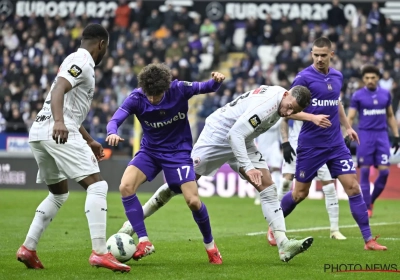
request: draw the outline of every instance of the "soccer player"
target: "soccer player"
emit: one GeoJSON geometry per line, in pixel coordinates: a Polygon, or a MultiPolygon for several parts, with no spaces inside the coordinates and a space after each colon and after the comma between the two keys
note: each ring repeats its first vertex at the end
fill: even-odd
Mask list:
{"type": "MultiPolygon", "coordinates": [[[[281,139],[279,131],[280,124],[282,119],[281,118],[278,122],[267,131],[259,136],[256,140],[258,150],[259,150],[266,162],[270,171],[272,179],[276,186],[280,186],[281,178],[282,156],[280,148],[280,139],[281,139]]],[[[260,197],[257,191],[254,203],[256,205],[261,205],[260,197]]]]}
{"type": "MultiPolygon", "coordinates": [[[[281,118],[301,111],[310,104],[310,93],[308,89],[302,86],[295,87],[288,91],[280,86],[263,86],[245,93],[223,107],[217,110],[206,119],[206,124],[193,148],[192,155],[197,180],[202,176],[213,176],[222,165],[227,162],[234,171],[249,182],[260,192],[262,211],[265,218],[273,228],[277,241],[280,259],[286,262],[310,247],[313,241],[313,237],[308,237],[302,240],[288,240],[285,233],[286,229],[283,215],[277,198],[276,187],[272,180],[266,163],[262,156],[255,146],[254,139],[274,125],[281,118]]],[[[149,216],[171,199],[176,193],[168,189],[168,184],[163,184],[144,206],[145,217],[149,216]]],[[[132,235],[136,230],[126,221],[120,231],[132,235]]]]}
{"type": "MultiPolygon", "coordinates": [[[[283,196],[289,191],[293,180],[296,168],[296,155],[295,150],[297,149],[298,139],[303,122],[301,121],[293,121],[293,126],[289,127],[289,119],[285,118],[281,124],[282,145],[284,160],[283,166],[282,168],[283,178],[280,190],[278,190],[278,199],[282,200],[283,196]]],[[[334,239],[343,240],[347,238],[340,233],[338,224],[339,218],[339,208],[338,199],[334,183],[328,168],[325,163],[318,171],[316,178],[320,180],[323,186],[322,189],[325,196],[325,202],[330,222],[330,238],[334,239]]]]}
{"type": "Polygon", "coordinates": [[[366,205],[363,199],[358,181],[354,164],[349,150],[346,146],[342,136],[340,124],[344,126],[348,135],[352,141],[359,141],[357,133],[353,130],[348,121],[339,99],[343,78],[342,74],[329,66],[331,58],[334,54],[330,40],[323,37],[314,40],[312,50],[313,64],[297,74],[292,86],[303,85],[310,89],[312,97],[311,104],[304,112],[291,116],[292,119],[304,121],[298,140],[296,172],[295,176],[296,180],[294,190],[287,193],[280,202],[285,217],[289,215],[299,203],[307,197],[312,180],[317,175],[318,170],[326,163],[332,178],[338,178],[349,198],[351,212],[361,231],[365,243],[364,250],[386,250],[387,248],[377,243],[376,238],[372,237],[366,205]],[[326,114],[325,123],[330,121],[331,126],[324,128],[317,127],[312,120],[316,118],[315,114],[326,114]]]}
{"type": "Polygon", "coordinates": [[[359,117],[359,130],[360,144],[357,150],[357,158],[360,169],[360,182],[364,200],[367,206],[368,212],[368,216],[371,217],[374,203],[384,189],[388,178],[390,165],[389,161],[390,153],[390,147],[389,136],[387,130],[388,124],[394,135],[393,147],[396,153],[399,148],[400,142],[399,133],[396,121],[391,104],[391,95],[389,91],[378,87],[380,73],[378,67],[371,65],[367,65],[362,68],[361,74],[365,87],[357,91],[353,94],[348,114],[349,125],[353,123],[357,113],[359,117]],[[371,196],[369,177],[370,167],[373,166],[378,167],[379,175],[374,184],[374,189],[371,196]]]}
{"type": "Polygon", "coordinates": [[[136,115],[142,126],[144,133],[140,149],[128,165],[123,176],[119,187],[126,215],[130,223],[140,239],[132,258],[138,260],[154,252],[155,248],[150,241],[145,227],[142,207],[135,191],[145,181],[152,181],[162,169],[171,189],[177,193],[182,193],[202,234],[205,247],[210,263],[215,264],[222,264],[222,259],[218,249],[214,242],[208,213],[205,205],[199,198],[195,174],[190,154],[192,147],[192,136],[187,116],[188,110],[188,101],[194,94],[215,92],[220,86],[225,77],[217,72],[212,72],[212,79],[206,82],[187,82],[175,80],[171,82],[172,75],[170,69],[162,64],[149,64],[138,75],[140,89],[135,89],[116,112],[107,126],[107,136],[106,140],[110,146],[117,146],[120,141],[124,141],[117,134],[118,128],[129,115],[136,115]]]}
{"type": "Polygon", "coordinates": [[[17,259],[22,262],[29,268],[42,269],[43,265],[37,257],[36,248],[42,234],[69,196],[67,178],[75,180],[87,191],[85,206],[85,211],[88,222],[92,244],[92,253],[88,261],[92,266],[108,268],[114,271],[129,272],[130,267],[117,261],[106,249],[106,226],[107,204],[106,198],[108,189],[107,183],[100,175],[97,161],[104,157],[103,148],[98,142],[94,141],[82,125],[90,108],[93,97],[95,83],[94,76],[94,67],[100,63],[108,47],[108,33],[100,24],[90,24],[83,30],[81,45],[77,51],[67,56],[61,65],[59,71],[41,110],[38,114],[29,133],[29,142],[31,149],[39,168],[37,176],[37,183],[47,183],[49,190],[49,194],[38,207],[24,243],[17,252],[17,259]]]}

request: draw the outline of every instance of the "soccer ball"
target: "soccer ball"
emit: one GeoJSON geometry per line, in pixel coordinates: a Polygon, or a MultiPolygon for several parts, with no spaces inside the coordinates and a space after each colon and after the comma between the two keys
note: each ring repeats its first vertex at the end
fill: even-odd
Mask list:
{"type": "Polygon", "coordinates": [[[121,262],[125,262],[131,259],[133,255],[136,250],[136,246],[134,241],[132,237],[130,235],[123,233],[119,233],[112,235],[107,241],[107,249],[117,260],[121,262]]]}

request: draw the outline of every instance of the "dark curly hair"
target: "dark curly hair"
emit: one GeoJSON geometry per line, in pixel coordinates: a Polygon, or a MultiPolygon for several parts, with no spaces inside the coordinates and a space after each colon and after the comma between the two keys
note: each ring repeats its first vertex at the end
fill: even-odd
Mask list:
{"type": "Polygon", "coordinates": [[[374,66],[376,65],[366,64],[368,65],[364,65],[361,70],[361,75],[363,78],[365,74],[376,74],[379,78],[381,75],[381,74],[378,67],[374,66]]]}
{"type": "Polygon", "coordinates": [[[172,78],[172,76],[170,68],[164,64],[149,64],[141,70],[138,76],[138,83],[139,85],[147,96],[157,96],[162,94],[169,89],[172,78]]]}

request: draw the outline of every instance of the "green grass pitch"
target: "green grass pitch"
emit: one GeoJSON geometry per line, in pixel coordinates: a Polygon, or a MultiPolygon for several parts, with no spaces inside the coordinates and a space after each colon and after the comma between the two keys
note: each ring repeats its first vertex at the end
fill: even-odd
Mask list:
{"type": "MultiPolygon", "coordinates": [[[[45,267],[44,271],[29,270],[15,259],[16,250],[23,242],[37,206],[48,193],[44,191],[30,191],[0,190],[0,249],[0,279],[176,279],[321,279],[400,279],[400,273],[364,272],[338,273],[324,272],[324,264],[362,264],[395,264],[400,271],[399,201],[379,201],[375,206],[374,216],[371,220],[373,233],[381,235],[380,242],[389,247],[387,252],[364,251],[362,239],[349,210],[348,202],[340,201],[340,225],[348,226],[340,231],[349,238],[344,241],[330,240],[328,229],[316,230],[311,228],[327,227],[329,224],[324,201],[305,200],[286,220],[288,237],[303,238],[311,235],[315,238],[313,246],[306,252],[297,256],[288,263],[280,262],[276,247],[269,247],[264,234],[249,236],[248,233],[262,232],[268,230],[259,205],[255,206],[252,199],[226,198],[213,197],[203,199],[207,206],[211,219],[214,237],[223,257],[224,264],[220,266],[213,266],[209,264],[202,242],[200,233],[182,197],[174,197],[170,203],[146,221],[149,236],[156,248],[156,253],[138,262],[132,260],[127,263],[133,268],[129,274],[114,273],[105,269],[92,268],[88,263],[88,258],[91,252],[91,244],[84,209],[85,192],[73,192],[43,236],[38,248],[38,255],[45,267]]],[[[116,232],[125,220],[123,207],[118,193],[108,193],[108,222],[107,231],[108,237],[116,232]]],[[[149,194],[139,194],[142,204],[149,198],[149,194]]]]}

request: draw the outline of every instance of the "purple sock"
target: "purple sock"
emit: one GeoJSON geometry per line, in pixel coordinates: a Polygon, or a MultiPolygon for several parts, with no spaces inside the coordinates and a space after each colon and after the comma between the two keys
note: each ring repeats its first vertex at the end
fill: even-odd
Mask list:
{"type": "Polygon", "coordinates": [[[374,184],[374,189],[371,198],[371,203],[372,205],[375,201],[377,199],[384,189],[385,188],[389,173],[389,169],[379,170],[379,175],[374,184]]]}
{"type": "Polygon", "coordinates": [[[144,222],[144,217],[142,205],[136,195],[137,194],[133,194],[133,195],[126,197],[122,197],[122,202],[124,206],[126,215],[134,230],[138,236],[139,238],[147,236],[147,233],[146,228],[144,222]]]}
{"type": "Polygon", "coordinates": [[[213,239],[210,222],[208,212],[206,207],[204,203],[202,203],[200,210],[196,211],[192,211],[193,217],[199,228],[203,236],[203,241],[206,245],[207,244],[213,241],[213,239]]]}
{"type": "Polygon", "coordinates": [[[367,207],[367,209],[371,209],[371,205],[370,207],[371,201],[370,182],[369,183],[370,168],[368,167],[362,167],[361,170],[360,178],[360,184],[363,196],[364,201],[367,207]]]}
{"type": "Polygon", "coordinates": [[[292,195],[292,191],[290,191],[282,198],[281,202],[281,206],[284,216],[285,217],[289,215],[295,208],[297,204],[293,199],[292,195]]]}
{"type": "Polygon", "coordinates": [[[361,194],[358,194],[353,196],[349,196],[349,200],[350,208],[352,215],[359,227],[365,242],[369,241],[372,237],[371,228],[370,230],[368,215],[367,208],[365,203],[361,194]]]}

